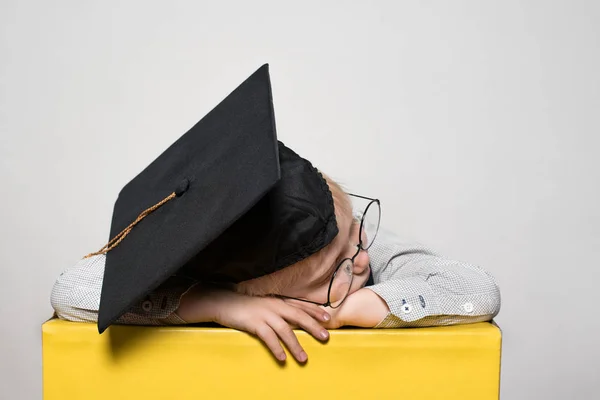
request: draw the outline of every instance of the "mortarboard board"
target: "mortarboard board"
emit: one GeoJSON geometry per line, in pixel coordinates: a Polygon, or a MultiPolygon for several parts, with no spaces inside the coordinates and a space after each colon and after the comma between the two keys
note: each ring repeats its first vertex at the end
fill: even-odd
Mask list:
{"type": "Polygon", "coordinates": [[[181,270],[203,281],[235,283],[269,274],[304,259],[329,244],[338,232],[331,192],[323,177],[312,165],[277,140],[268,65],[263,65],[122,189],[114,206],[110,235],[113,239],[99,253],[107,253],[99,310],[98,327],[100,333],[171,276],[181,270]]]}

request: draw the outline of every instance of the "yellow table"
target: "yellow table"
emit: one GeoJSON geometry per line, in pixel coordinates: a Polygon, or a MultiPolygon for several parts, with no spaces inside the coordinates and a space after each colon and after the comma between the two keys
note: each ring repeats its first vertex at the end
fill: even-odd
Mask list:
{"type": "Polygon", "coordinates": [[[43,390],[45,400],[87,399],[255,399],[437,399],[484,400],[499,399],[501,332],[495,324],[485,323],[450,327],[384,330],[365,330],[345,329],[332,331],[328,344],[321,344],[303,332],[296,332],[310,359],[305,366],[297,363],[289,356],[287,363],[278,363],[258,340],[244,333],[225,328],[113,326],[100,336],[94,324],[75,323],[52,319],[43,325],[43,390]]]}

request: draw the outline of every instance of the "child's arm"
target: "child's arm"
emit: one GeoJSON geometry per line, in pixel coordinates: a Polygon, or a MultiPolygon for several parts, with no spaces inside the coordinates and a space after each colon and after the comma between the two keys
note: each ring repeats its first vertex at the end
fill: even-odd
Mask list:
{"type": "MultiPolygon", "coordinates": [[[[75,266],[64,271],[57,279],[51,292],[51,303],[58,317],[66,320],[78,322],[97,322],[106,255],[98,255],[85,259],[79,260],[75,266]]],[[[181,296],[195,283],[183,278],[172,277],[137,304],[117,321],[118,324],[141,325],[168,325],[185,323],[175,312],[179,305],[181,296]]]]}
{"type": "Polygon", "coordinates": [[[418,327],[489,321],[500,311],[500,294],[499,289],[493,277],[481,268],[473,265],[440,257],[423,246],[404,243],[381,232],[369,252],[375,285],[358,290],[349,297],[332,319],[346,325],[383,328],[406,327],[418,327]]]}
{"type": "MultiPolygon", "coordinates": [[[[259,337],[279,360],[286,358],[279,340],[283,342],[298,361],[306,362],[306,355],[292,330],[296,326],[305,330],[319,340],[326,340],[329,334],[319,323],[329,319],[329,315],[317,306],[307,303],[293,306],[280,299],[251,297],[227,291],[204,287],[186,279],[177,277],[172,277],[118,320],[117,324],[142,325],[172,325],[192,323],[215,322],[228,327],[248,332],[259,337]]],[[[54,285],[51,297],[51,303],[59,318],[79,322],[97,322],[105,260],[105,256],[101,255],[78,261],[76,266],[63,272],[54,285]]]]}
{"type": "Polygon", "coordinates": [[[271,351],[277,359],[283,361],[287,357],[279,341],[283,342],[297,360],[303,362],[307,361],[307,356],[292,329],[298,326],[320,341],[328,340],[329,334],[321,325],[330,319],[330,315],[315,304],[296,302],[292,305],[281,299],[270,297],[253,297],[226,290],[197,285],[183,296],[177,314],[183,319],[191,323],[200,322],[215,322],[224,326],[247,332],[258,337],[271,351]]]}

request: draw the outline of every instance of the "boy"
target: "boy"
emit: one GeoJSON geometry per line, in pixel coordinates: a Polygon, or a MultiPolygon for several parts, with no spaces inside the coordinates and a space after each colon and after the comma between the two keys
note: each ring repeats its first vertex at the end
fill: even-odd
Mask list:
{"type": "MultiPolygon", "coordinates": [[[[353,218],[351,204],[347,194],[333,181],[327,178],[333,197],[340,232],[328,246],[304,260],[268,275],[224,288],[205,285],[178,275],[121,318],[120,323],[150,325],[213,322],[257,335],[280,361],[286,358],[279,340],[284,342],[296,359],[305,362],[307,357],[292,331],[292,327],[301,327],[321,341],[329,337],[324,327],[334,329],[343,326],[385,328],[418,327],[489,321],[500,311],[500,293],[493,277],[480,268],[468,264],[441,258],[422,246],[404,243],[385,233],[375,234],[368,250],[357,248],[361,240],[359,236],[360,221],[353,218]],[[339,277],[345,265],[340,263],[342,259],[352,260],[350,272],[352,277],[347,296],[343,281],[339,277]],[[332,285],[331,302],[343,301],[337,308],[318,306],[328,302],[328,290],[335,272],[340,285],[332,285]],[[154,304],[165,303],[169,306],[154,312],[154,304]],[[371,275],[374,281],[373,285],[365,286],[371,275]],[[302,300],[315,301],[316,305],[302,300]]],[[[79,265],[64,272],[57,280],[52,293],[52,304],[60,318],[75,321],[96,322],[102,282],[104,254],[80,261],[79,265]]],[[[379,217],[374,202],[363,217],[379,217]]]]}
{"type": "Polygon", "coordinates": [[[279,360],[286,359],[280,340],[300,363],[308,359],[291,329],[301,327],[320,341],[329,338],[326,329],[347,326],[387,328],[443,325],[491,320],[500,310],[500,294],[492,276],[475,266],[441,258],[422,246],[406,244],[386,234],[379,234],[380,207],[379,200],[349,194],[276,139],[268,69],[263,66],[125,187],[115,205],[110,243],[61,274],[54,286],[50,300],[59,318],[74,321],[98,322],[100,333],[113,323],[153,325],[213,322],[254,334],[262,340],[279,360]],[[366,203],[358,217],[354,219],[350,196],[366,203]]]}

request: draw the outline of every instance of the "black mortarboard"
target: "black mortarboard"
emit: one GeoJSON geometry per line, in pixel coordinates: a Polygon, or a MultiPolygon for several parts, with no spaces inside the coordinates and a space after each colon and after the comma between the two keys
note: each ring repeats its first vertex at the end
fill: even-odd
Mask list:
{"type": "Polygon", "coordinates": [[[309,256],[329,244],[338,233],[331,193],[324,178],[311,164],[277,141],[268,64],[260,68],[122,189],[114,207],[111,229],[112,241],[102,250],[107,256],[99,310],[98,327],[100,333],[177,271],[182,271],[203,281],[234,283],[262,276],[276,271],[309,256]]]}

